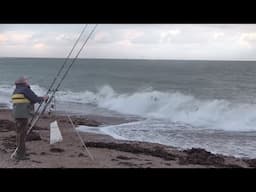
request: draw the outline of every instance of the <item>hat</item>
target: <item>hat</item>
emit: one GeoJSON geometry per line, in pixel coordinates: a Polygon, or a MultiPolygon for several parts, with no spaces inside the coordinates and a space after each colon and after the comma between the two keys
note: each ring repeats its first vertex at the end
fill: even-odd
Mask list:
{"type": "Polygon", "coordinates": [[[15,84],[23,84],[27,82],[25,81],[29,79],[28,78],[24,76],[23,76],[19,78],[15,81],[15,84]]]}

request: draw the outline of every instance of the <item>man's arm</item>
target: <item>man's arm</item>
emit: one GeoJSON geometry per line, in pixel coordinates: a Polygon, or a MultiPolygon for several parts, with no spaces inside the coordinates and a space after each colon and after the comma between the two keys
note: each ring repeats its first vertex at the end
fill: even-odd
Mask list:
{"type": "Polygon", "coordinates": [[[44,101],[44,98],[42,97],[37,96],[28,86],[27,90],[26,88],[24,92],[25,97],[31,101],[31,103],[40,103],[44,101]]]}

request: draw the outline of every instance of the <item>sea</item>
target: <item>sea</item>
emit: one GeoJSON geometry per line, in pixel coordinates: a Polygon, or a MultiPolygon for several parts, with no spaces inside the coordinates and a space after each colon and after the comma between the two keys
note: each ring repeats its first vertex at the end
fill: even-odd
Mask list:
{"type": "MultiPolygon", "coordinates": [[[[120,117],[130,121],[114,125],[106,125],[96,128],[85,126],[79,126],[78,131],[91,132],[109,135],[117,139],[150,142],[176,147],[180,150],[194,148],[203,148],[213,153],[248,158],[256,158],[256,61],[218,61],[196,60],[143,60],[121,59],[77,59],[56,93],[55,103],[56,111],[63,111],[70,113],[84,115],[95,115],[113,117],[120,117]]],[[[40,96],[45,95],[49,87],[65,60],[64,58],[0,58],[0,108],[13,108],[10,98],[14,88],[14,82],[19,76],[24,75],[28,77],[32,88],[36,94],[40,96]]]]}

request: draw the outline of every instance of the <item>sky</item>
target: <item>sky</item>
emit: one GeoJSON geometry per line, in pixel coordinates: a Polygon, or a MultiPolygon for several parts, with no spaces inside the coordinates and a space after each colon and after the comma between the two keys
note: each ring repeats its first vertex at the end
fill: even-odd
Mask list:
{"type": "MultiPolygon", "coordinates": [[[[256,24],[99,24],[95,32],[79,56],[79,58],[108,58],[131,59],[181,59],[187,60],[191,59],[200,60],[256,60],[256,24]]],[[[85,24],[0,24],[0,57],[52,57],[57,58],[62,57],[66,57],[77,39],[85,24]]],[[[77,52],[79,47],[85,40],[90,31],[94,25],[90,24],[74,52],[73,57],[77,52]]]]}

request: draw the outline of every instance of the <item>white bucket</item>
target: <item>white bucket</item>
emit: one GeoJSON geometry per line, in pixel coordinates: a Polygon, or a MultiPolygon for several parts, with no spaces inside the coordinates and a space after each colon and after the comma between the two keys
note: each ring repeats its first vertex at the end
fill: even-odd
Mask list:
{"type": "Polygon", "coordinates": [[[55,144],[53,143],[61,142],[63,139],[59,128],[56,119],[54,122],[50,123],[50,144],[55,144]]]}

